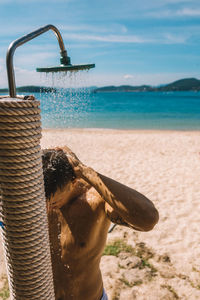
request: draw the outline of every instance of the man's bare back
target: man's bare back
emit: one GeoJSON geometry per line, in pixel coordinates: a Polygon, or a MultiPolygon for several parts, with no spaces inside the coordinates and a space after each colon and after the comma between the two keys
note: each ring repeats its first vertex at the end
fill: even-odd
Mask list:
{"type": "Polygon", "coordinates": [[[54,276],[56,280],[56,284],[55,289],[57,294],[55,299],[61,299],[66,300],[71,299],[84,300],[86,299],[97,300],[101,299],[103,285],[99,265],[101,257],[105,244],[108,230],[110,222],[105,213],[105,202],[97,193],[93,187],[86,192],[78,197],[71,203],[62,207],[59,211],[54,211],[54,214],[49,214],[50,232],[53,232],[55,227],[51,229],[51,219],[57,215],[60,226],[60,233],[61,261],[58,268],[56,261],[58,258],[54,257],[53,260],[54,276]]]}
{"type": "Polygon", "coordinates": [[[158,214],[154,206],[146,197],[135,191],[111,179],[99,174],[90,168],[84,166],[68,148],[63,148],[56,151],[64,151],[77,178],[71,181],[59,188],[49,197],[49,201],[47,202],[52,260],[56,300],[66,300],[70,299],[79,300],[100,300],[103,292],[103,285],[102,278],[99,266],[102,253],[106,242],[107,234],[111,221],[115,223],[146,231],[152,229],[155,224],[158,220],[158,214]]]}

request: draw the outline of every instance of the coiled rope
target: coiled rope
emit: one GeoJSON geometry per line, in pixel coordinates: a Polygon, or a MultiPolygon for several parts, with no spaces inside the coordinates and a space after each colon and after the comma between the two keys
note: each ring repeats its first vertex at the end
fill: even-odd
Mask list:
{"type": "Polygon", "coordinates": [[[46,212],[46,207],[43,184],[43,178],[40,143],[41,133],[40,110],[39,108],[40,102],[33,99],[21,99],[2,97],[0,100],[0,219],[3,225],[2,231],[9,279],[9,284],[12,297],[17,300],[25,300],[29,299],[34,300],[54,300],[54,295],[53,282],[49,243],[48,223],[46,212]]]}

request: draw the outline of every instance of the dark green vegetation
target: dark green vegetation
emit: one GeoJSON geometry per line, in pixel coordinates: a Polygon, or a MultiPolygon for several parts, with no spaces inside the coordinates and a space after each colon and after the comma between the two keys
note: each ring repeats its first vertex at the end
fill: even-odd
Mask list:
{"type": "MultiPolygon", "coordinates": [[[[51,87],[37,86],[24,86],[16,88],[16,91],[19,93],[27,92],[30,93],[38,93],[42,92],[40,93],[47,92],[55,92],[56,90],[56,89],[51,87]]],[[[0,92],[3,93],[8,93],[8,89],[4,88],[5,89],[0,89],[0,92]]]]}
{"type": "Polygon", "coordinates": [[[121,85],[123,86],[107,86],[95,89],[94,92],[130,92],[147,91],[151,91],[155,90],[150,86],[146,85],[138,86],[123,85],[121,85]]]}
{"type": "Polygon", "coordinates": [[[179,91],[200,91],[200,80],[193,78],[185,78],[187,79],[182,79],[171,83],[169,84],[158,87],[153,87],[148,85],[136,86],[123,85],[121,86],[108,86],[100,88],[95,89],[94,92],[146,92],[144,91],[152,92],[156,92],[179,91]]]}
{"type": "MultiPolygon", "coordinates": [[[[200,80],[193,78],[185,78],[187,79],[182,79],[171,83],[169,84],[158,87],[153,87],[149,85],[133,86],[128,85],[114,86],[107,86],[98,88],[94,87],[89,87],[88,89],[93,92],[95,93],[102,92],[157,92],[178,91],[200,91],[200,80]]],[[[31,93],[56,92],[57,90],[56,88],[40,86],[23,86],[16,89],[18,93],[31,93]]],[[[8,94],[8,89],[4,88],[0,89],[0,93],[4,93],[8,94]]],[[[66,91],[68,90],[67,88],[66,91]]]]}
{"type": "Polygon", "coordinates": [[[117,239],[112,242],[107,244],[104,250],[103,255],[108,255],[117,256],[122,252],[128,253],[132,255],[136,256],[140,258],[140,262],[138,266],[139,269],[144,269],[142,268],[148,267],[150,271],[152,277],[156,275],[157,271],[156,269],[148,260],[154,256],[154,254],[149,248],[148,249],[144,243],[137,243],[135,247],[134,248],[130,245],[126,244],[123,240],[117,239]]]}
{"type": "MultiPolygon", "coordinates": [[[[163,254],[161,255],[156,253],[144,243],[140,242],[136,243],[134,247],[128,245],[126,241],[122,239],[115,239],[107,244],[104,250],[103,255],[107,255],[116,256],[118,259],[118,279],[116,283],[112,300],[120,300],[120,294],[123,289],[129,288],[131,289],[135,286],[140,286],[144,284],[153,283],[159,289],[168,291],[166,295],[167,299],[181,299],[181,296],[177,294],[175,280],[181,284],[185,285],[188,284],[193,288],[199,290],[200,286],[198,277],[192,280],[189,275],[183,274],[178,273],[175,267],[174,267],[168,254],[163,254]],[[129,273],[129,272],[134,269],[134,272],[129,273]],[[161,285],[159,282],[162,278],[161,285]]],[[[200,272],[197,268],[193,267],[193,272],[200,274],[200,272]]]]}
{"type": "Polygon", "coordinates": [[[132,246],[126,244],[123,240],[117,239],[111,243],[107,244],[104,250],[103,255],[107,255],[118,256],[119,253],[121,252],[125,252],[134,254],[134,248],[133,250],[132,246]]]}

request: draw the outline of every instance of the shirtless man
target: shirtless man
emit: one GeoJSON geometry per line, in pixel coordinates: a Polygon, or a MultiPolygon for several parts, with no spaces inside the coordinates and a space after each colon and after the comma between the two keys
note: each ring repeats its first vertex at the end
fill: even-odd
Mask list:
{"type": "Polygon", "coordinates": [[[51,250],[55,290],[56,300],[104,300],[108,299],[103,288],[102,276],[99,265],[102,253],[106,242],[107,234],[111,222],[118,224],[127,226],[140,231],[150,231],[158,221],[158,213],[152,202],[143,195],[136,191],[97,172],[81,163],[74,153],[66,147],[50,150],[43,150],[43,163],[45,190],[47,201],[51,250]]]}

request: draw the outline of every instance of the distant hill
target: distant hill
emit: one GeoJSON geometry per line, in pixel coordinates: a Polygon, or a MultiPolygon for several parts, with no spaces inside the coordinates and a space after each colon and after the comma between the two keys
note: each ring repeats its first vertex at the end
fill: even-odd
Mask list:
{"type": "MultiPolygon", "coordinates": [[[[56,91],[56,89],[51,87],[37,86],[24,86],[16,88],[16,91],[19,93],[24,93],[22,92],[29,93],[36,93],[51,92],[56,91]]],[[[0,89],[0,92],[3,93],[8,93],[8,89],[4,88],[5,89],[0,89]]]]}
{"type": "Polygon", "coordinates": [[[139,86],[121,85],[123,86],[107,86],[100,88],[95,89],[94,92],[129,92],[146,91],[152,91],[153,88],[151,86],[145,85],[139,86]]]}
{"type": "MultiPolygon", "coordinates": [[[[171,83],[157,87],[153,87],[149,85],[133,86],[128,85],[114,86],[107,86],[99,88],[93,87],[89,87],[88,89],[93,92],[95,93],[104,92],[146,92],[146,91],[150,92],[163,91],[161,92],[174,91],[200,91],[200,80],[199,80],[195,78],[187,78],[185,79],[181,79],[171,83]]],[[[56,88],[40,86],[23,86],[16,89],[18,93],[31,93],[56,92],[57,90],[56,88]]],[[[0,93],[4,93],[8,94],[8,89],[0,89],[0,93]]],[[[67,88],[66,91],[68,90],[67,88]]]]}
{"type": "Polygon", "coordinates": [[[96,93],[101,92],[130,92],[157,91],[200,91],[200,80],[199,80],[195,78],[185,78],[187,79],[182,79],[160,87],[153,87],[148,85],[134,86],[125,85],[119,86],[107,86],[95,89],[92,91],[96,93]]]}
{"type": "MultiPolygon", "coordinates": [[[[16,89],[17,93],[32,93],[55,92],[59,90],[59,88],[55,88],[42,86],[24,86],[20,87],[17,87],[16,89]]],[[[0,93],[4,93],[8,94],[8,88],[2,88],[1,90],[0,88],[0,93]]],[[[94,86],[93,86],[86,88],[90,91],[92,91],[96,89],[98,87],[94,86]]],[[[80,89],[81,91],[81,88],[73,88],[72,90],[75,89],[75,90],[80,89]]],[[[64,90],[68,91],[72,89],[68,88],[64,90]]]]}
{"type": "Polygon", "coordinates": [[[199,80],[195,78],[189,78],[185,79],[182,79],[171,83],[161,87],[157,90],[162,91],[195,91],[199,91],[200,89],[200,80],[199,80]]]}

